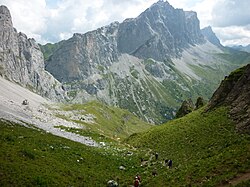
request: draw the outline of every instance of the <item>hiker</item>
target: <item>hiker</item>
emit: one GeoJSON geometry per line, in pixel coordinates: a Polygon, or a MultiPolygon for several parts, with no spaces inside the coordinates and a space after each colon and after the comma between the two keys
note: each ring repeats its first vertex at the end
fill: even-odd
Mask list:
{"type": "Polygon", "coordinates": [[[158,174],[156,168],[152,171],[152,174],[154,177],[158,174]]]}
{"type": "Polygon", "coordinates": [[[138,179],[141,184],[141,177],[137,172],[136,176],[138,179]]]}
{"type": "Polygon", "coordinates": [[[27,99],[25,99],[24,101],[23,99],[22,105],[28,105],[29,103],[27,99]]]}
{"type": "Polygon", "coordinates": [[[165,159],[164,163],[166,167],[168,165],[168,161],[170,160],[166,159],[165,159]]]}
{"type": "Polygon", "coordinates": [[[140,182],[137,176],[136,175],[134,183],[134,187],[139,187],[140,183],[140,182]]]}
{"type": "Polygon", "coordinates": [[[168,165],[167,163],[168,168],[170,168],[171,170],[172,166],[173,163],[171,159],[169,160],[168,161],[168,165]]]}
{"type": "Polygon", "coordinates": [[[159,156],[157,152],[155,154],[155,159],[158,160],[158,156],[159,156]]]}
{"type": "Polygon", "coordinates": [[[113,180],[109,180],[107,183],[107,187],[118,187],[119,185],[117,184],[119,183],[113,180]]]}

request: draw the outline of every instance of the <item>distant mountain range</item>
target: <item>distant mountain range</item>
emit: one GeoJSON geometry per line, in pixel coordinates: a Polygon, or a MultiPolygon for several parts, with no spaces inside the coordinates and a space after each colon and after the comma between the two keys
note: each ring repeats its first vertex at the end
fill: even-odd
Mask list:
{"type": "Polygon", "coordinates": [[[250,44],[245,46],[239,45],[237,45],[230,47],[236,50],[243,51],[250,53],[250,44]]]}
{"type": "Polygon", "coordinates": [[[0,45],[1,58],[0,63],[0,71],[1,75],[33,90],[46,97],[56,100],[77,103],[82,103],[97,99],[107,104],[127,109],[146,121],[153,123],[160,123],[173,118],[182,101],[188,98],[195,99],[200,95],[206,99],[210,98],[213,92],[218,86],[221,80],[231,71],[249,62],[250,54],[223,47],[213,32],[211,27],[200,30],[199,21],[195,12],[176,9],[167,2],[159,1],[147,9],[136,18],[127,19],[120,23],[116,22],[84,34],[75,33],[70,39],[53,44],[40,45],[40,49],[33,39],[29,39],[23,34],[18,34],[12,25],[8,9],[2,5],[0,9],[1,18],[0,33],[1,38],[0,45]]]}

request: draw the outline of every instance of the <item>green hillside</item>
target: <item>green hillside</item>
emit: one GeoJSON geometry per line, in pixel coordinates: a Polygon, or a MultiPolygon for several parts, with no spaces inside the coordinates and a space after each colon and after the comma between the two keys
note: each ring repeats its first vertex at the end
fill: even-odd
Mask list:
{"type": "MultiPolygon", "coordinates": [[[[99,142],[105,142],[105,145],[98,148],[89,147],[63,138],[58,137],[37,129],[29,128],[1,120],[0,123],[0,140],[1,144],[0,161],[0,186],[106,186],[107,181],[111,179],[119,181],[120,186],[128,186],[133,184],[134,177],[136,173],[140,173],[142,180],[141,186],[216,186],[227,184],[230,180],[249,171],[250,167],[250,136],[235,133],[234,123],[228,119],[227,108],[222,107],[205,114],[204,107],[184,117],[174,120],[160,126],[156,126],[145,132],[134,134],[121,143],[105,136],[99,134],[95,131],[77,130],[77,133],[91,136],[99,142]],[[173,159],[173,169],[168,169],[163,164],[164,159],[173,159]],[[154,153],[159,152],[159,159],[155,160],[154,153]],[[156,171],[159,174],[153,178],[152,171],[156,171]],[[124,166],[126,170],[120,170],[118,166],[124,166]]],[[[249,182],[244,182],[243,186],[250,184],[249,182]]],[[[76,132],[73,128],[68,130],[76,132]]]]}
{"type": "MultiPolygon", "coordinates": [[[[74,104],[60,105],[59,108],[59,112],[57,116],[67,120],[75,122],[83,125],[87,127],[82,133],[96,135],[103,135],[110,138],[117,139],[123,139],[136,132],[142,132],[154,126],[141,120],[137,117],[128,111],[123,109],[106,105],[96,101],[92,101],[85,104],[74,104]],[[72,114],[66,114],[73,111],[76,117],[73,117],[72,114]],[[63,113],[64,110],[66,113],[63,113]]],[[[69,129],[70,131],[74,131],[73,129],[69,129]]]]}
{"type": "Polygon", "coordinates": [[[136,154],[131,156],[126,153],[130,150],[128,148],[117,145],[115,149],[109,147],[103,148],[96,148],[90,147],[62,138],[58,137],[46,132],[32,128],[29,128],[5,121],[0,120],[0,143],[1,147],[0,156],[0,186],[4,187],[11,186],[106,186],[107,181],[112,179],[119,181],[121,186],[128,186],[129,184],[133,184],[133,177],[140,168],[135,167],[138,160],[136,154]],[[124,166],[127,170],[120,170],[118,166],[124,166]]]}
{"type": "Polygon", "coordinates": [[[139,149],[145,150],[146,148],[150,148],[154,152],[158,152],[160,162],[164,159],[173,159],[173,169],[169,170],[159,162],[155,162],[154,164],[147,167],[147,171],[151,171],[156,167],[159,175],[154,178],[151,177],[151,172],[145,174],[144,178],[146,178],[145,183],[149,186],[216,186],[221,185],[240,174],[246,172],[250,169],[250,136],[235,133],[235,124],[228,119],[227,108],[222,107],[205,114],[204,109],[203,108],[188,115],[182,118],[171,121],[163,125],[154,128],[145,133],[134,134],[126,141],[139,149]]]}

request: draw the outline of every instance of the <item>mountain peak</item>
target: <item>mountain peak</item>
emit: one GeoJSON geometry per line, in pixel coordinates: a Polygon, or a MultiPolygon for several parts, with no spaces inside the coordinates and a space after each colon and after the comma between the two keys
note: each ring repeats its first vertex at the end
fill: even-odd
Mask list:
{"type": "Polygon", "coordinates": [[[12,27],[13,27],[12,22],[12,20],[11,15],[9,10],[6,6],[2,5],[0,7],[0,22],[1,28],[4,27],[2,28],[6,27],[4,28],[9,27],[7,28],[12,27]]]}
{"type": "Polygon", "coordinates": [[[201,31],[204,37],[210,42],[215,45],[219,47],[222,47],[222,44],[221,44],[219,39],[217,37],[213,31],[211,26],[210,26],[203,28],[201,31]]]}
{"type": "Polygon", "coordinates": [[[159,61],[163,61],[167,59],[172,56],[173,57],[180,56],[182,49],[193,45],[202,43],[204,42],[204,38],[201,33],[198,19],[196,13],[192,11],[186,12],[181,9],[176,9],[172,6],[166,1],[160,0],[147,9],[136,18],[134,19],[128,19],[121,23],[119,27],[118,44],[118,48],[121,53],[127,53],[142,59],[152,58],[159,61]]]}

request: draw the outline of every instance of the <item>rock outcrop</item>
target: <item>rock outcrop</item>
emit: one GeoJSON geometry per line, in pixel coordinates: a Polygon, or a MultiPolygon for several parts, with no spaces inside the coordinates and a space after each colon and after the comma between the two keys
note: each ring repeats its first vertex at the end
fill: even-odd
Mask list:
{"type": "Polygon", "coordinates": [[[195,104],[195,108],[196,110],[204,106],[205,105],[205,101],[204,101],[203,97],[198,97],[195,104]]]}
{"type": "Polygon", "coordinates": [[[180,108],[177,112],[176,114],[176,118],[179,118],[184,116],[190,113],[194,110],[194,105],[191,99],[190,99],[183,101],[183,102],[180,108]]]}
{"type": "Polygon", "coordinates": [[[111,65],[111,63],[118,60],[119,53],[117,49],[117,40],[118,22],[114,22],[108,26],[100,28],[96,30],[89,32],[85,34],[74,34],[72,38],[63,43],[60,48],[55,51],[46,64],[46,69],[54,75],[59,81],[64,82],[72,81],[77,80],[83,80],[92,75],[99,72],[103,69],[111,65]]]}
{"type": "Polygon", "coordinates": [[[209,102],[208,109],[209,110],[222,105],[231,107],[230,108],[230,116],[236,123],[236,129],[240,132],[244,132],[250,134],[250,79],[250,63],[246,66],[236,70],[223,80],[220,86],[215,92],[209,102]]]}
{"type": "Polygon", "coordinates": [[[45,70],[44,64],[43,55],[38,45],[34,39],[27,38],[25,34],[17,32],[12,23],[10,12],[6,6],[0,6],[0,74],[7,79],[22,85],[36,92],[41,95],[54,100],[60,100],[65,99],[65,94],[63,89],[61,83],[56,80],[52,75],[45,70]]]}

